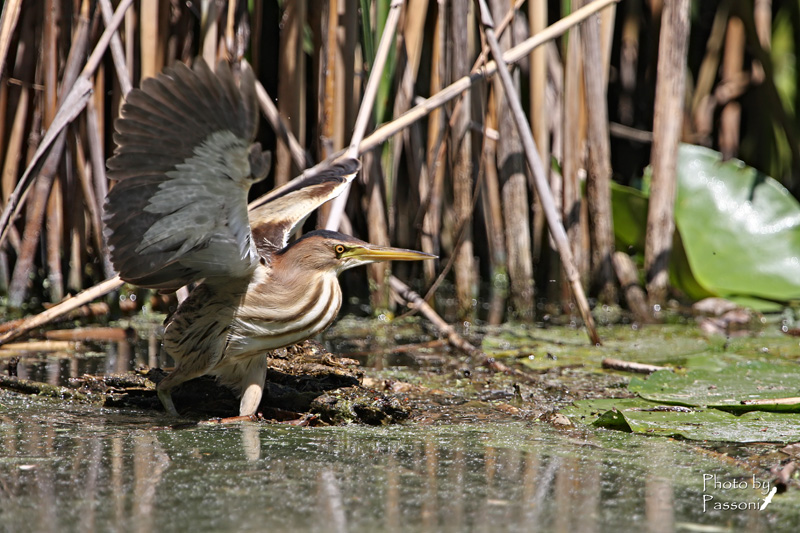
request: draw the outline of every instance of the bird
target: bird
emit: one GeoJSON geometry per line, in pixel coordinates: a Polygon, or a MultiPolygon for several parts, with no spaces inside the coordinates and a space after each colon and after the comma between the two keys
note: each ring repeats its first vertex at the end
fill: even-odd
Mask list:
{"type": "Polygon", "coordinates": [[[374,245],[340,232],[313,230],[295,240],[291,238],[313,211],[345,190],[361,168],[357,158],[343,158],[317,173],[299,177],[271,193],[258,207],[248,211],[249,187],[267,176],[271,157],[256,140],[258,118],[254,71],[242,60],[237,77],[224,59],[213,70],[199,57],[190,67],[180,61],[141,83],[141,88],[130,91],[115,123],[115,152],[107,161],[108,176],[114,182],[104,202],[104,232],[112,264],[122,280],[136,286],[170,292],[193,283],[193,290],[164,321],[163,350],[175,360],[175,368],[157,384],[157,394],[167,413],[179,416],[171,395],[177,386],[198,376],[211,375],[240,395],[239,415],[255,415],[262,397],[269,351],[299,343],[322,332],[335,320],[343,299],[337,275],[348,269],[372,262],[426,260],[436,256],[417,251],[374,245]]]}

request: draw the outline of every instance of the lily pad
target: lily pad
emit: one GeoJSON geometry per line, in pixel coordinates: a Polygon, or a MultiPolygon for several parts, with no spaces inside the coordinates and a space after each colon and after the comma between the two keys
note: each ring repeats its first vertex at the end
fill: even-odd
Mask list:
{"type": "Polygon", "coordinates": [[[682,145],[679,151],[677,169],[678,184],[675,208],[675,219],[691,270],[699,285],[711,293],[726,297],[748,295],[770,300],[786,301],[800,297],[800,205],[780,183],[737,160],[722,161],[719,153],[699,146],[682,145]]]}
{"type": "Polygon", "coordinates": [[[575,422],[581,422],[604,428],[636,433],[669,437],[680,437],[692,440],[703,440],[744,443],[753,442],[774,442],[785,443],[800,440],[800,414],[761,412],[749,412],[739,416],[715,409],[677,407],[660,405],[643,399],[601,399],[579,401],[561,412],[575,422]]]}
{"type": "MultiPolygon", "coordinates": [[[[674,215],[677,229],[670,261],[670,282],[695,301],[710,296],[722,296],[763,311],[779,310],[781,303],[800,298],[800,203],[777,181],[738,160],[722,161],[721,153],[702,147],[684,144],[680,146],[676,171],[678,180],[674,215]]],[[[612,206],[617,249],[636,254],[643,253],[647,213],[647,192],[615,184],[612,188],[612,206]]]]}
{"type": "Polygon", "coordinates": [[[651,375],[646,379],[632,378],[628,390],[638,393],[642,398],[667,404],[700,407],[710,407],[738,413],[754,410],[784,412],[800,412],[800,368],[796,365],[777,364],[759,361],[747,361],[734,364],[720,370],[705,368],[694,369],[682,376],[669,371],[659,371],[651,375]],[[777,399],[795,399],[790,403],[758,403],[777,399]]]}

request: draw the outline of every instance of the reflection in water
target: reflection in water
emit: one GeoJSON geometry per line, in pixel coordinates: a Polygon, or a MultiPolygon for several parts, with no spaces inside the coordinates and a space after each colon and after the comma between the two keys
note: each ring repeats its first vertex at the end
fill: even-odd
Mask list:
{"type": "Polygon", "coordinates": [[[134,456],[133,475],[133,522],[137,531],[144,532],[151,532],[157,529],[154,521],[156,504],[156,490],[161,481],[162,475],[170,463],[169,457],[162,448],[153,432],[137,432],[133,437],[133,452],[134,456]]]}
{"type": "Polygon", "coordinates": [[[125,516],[125,500],[126,492],[123,485],[123,440],[119,437],[113,437],[110,439],[111,445],[110,449],[111,477],[111,499],[113,503],[113,519],[115,523],[121,523],[125,516]]]}
{"type": "Polygon", "coordinates": [[[435,531],[437,524],[437,517],[438,506],[437,497],[438,493],[437,486],[438,457],[435,443],[433,441],[433,435],[429,435],[425,440],[425,445],[423,459],[425,477],[425,496],[422,503],[421,515],[423,531],[435,531]]]}
{"type": "MultiPolygon", "coordinates": [[[[55,502],[56,496],[55,477],[55,473],[54,469],[38,467],[38,465],[33,470],[34,482],[36,486],[36,496],[39,501],[48,502],[55,502]]],[[[47,456],[54,455],[54,441],[55,435],[54,428],[50,427],[44,427],[41,431],[36,433],[36,438],[25,446],[27,452],[32,454],[36,448],[44,449],[47,456]]],[[[55,531],[57,523],[56,518],[56,506],[51,504],[36,515],[37,529],[41,531],[55,531]]]]}
{"type": "Polygon", "coordinates": [[[665,533],[674,531],[674,499],[672,482],[665,472],[660,471],[665,452],[655,446],[651,446],[654,457],[661,460],[654,461],[645,475],[645,508],[648,531],[652,533],[665,533]]]}
{"type": "Polygon", "coordinates": [[[331,470],[324,469],[319,475],[319,488],[318,493],[319,503],[319,507],[322,511],[320,518],[319,527],[320,530],[334,533],[344,533],[348,530],[346,516],[340,488],[335,476],[331,470]]]}
{"type": "Polygon", "coordinates": [[[241,425],[241,442],[243,451],[247,461],[253,462],[259,460],[261,456],[260,431],[258,425],[246,422],[241,425]]]}
{"type": "Polygon", "coordinates": [[[798,511],[780,507],[780,495],[766,512],[702,513],[702,473],[743,476],[731,466],[694,454],[688,446],[665,439],[649,439],[609,431],[566,436],[544,424],[524,423],[390,427],[300,428],[247,423],[239,425],[170,430],[164,425],[169,419],[136,411],[102,413],[80,406],[66,406],[0,393],[0,523],[9,531],[203,530],[438,531],[671,531],[686,523],[697,529],[719,523],[751,531],[796,531],[798,511]],[[779,511],[790,517],[784,529],[774,515],[779,511]]]}
{"type": "Polygon", "coordinates": [[[384,509],[385,520],[383,529],[388,533],[400,531],[401,527],[401,511],[399,503],[400,497],[400,469],[394,456],[387,457],[385,472],[386,472],[386,481],[384,509]]]}
{"type": "Polygon", "coordinates": [[[152,367],[164,365],[168,362],[159,360],[159,342],[155,333],[153,333],[148,341],[126,338],[115,341],[88,341],[82,344],[81,352],[26,352],[17,366],[17,374],[19,378],[48,383],[52,385],[68,386],[70,379],[80,378],[84,375],[117,374],[124,373],[146,364],[152,367]]]}

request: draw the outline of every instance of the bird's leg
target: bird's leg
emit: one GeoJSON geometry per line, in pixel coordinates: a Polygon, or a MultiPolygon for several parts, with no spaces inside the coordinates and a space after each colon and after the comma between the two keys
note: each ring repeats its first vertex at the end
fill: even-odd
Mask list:
{"type": "Polygon", "coordinates": [[[176,409],[173,402],[171,394],[171,390],[166,390],[159,386],[157,388],[157,394],[159,398],[167,413],[173,416],[180,416],[176,409]]]}
{"type": "Polygon", "coordinates": [[[202,375],[202,373],[187,374],[183,368],[179,365],[156,386],[157,394],[167,413],[173,416],[180,416],[174,405],[171,394],[173,389],[182,383],[197,376],[202,375]]]}
{"type": "Polygon", "coordinates": [[[250,416],[256,413],[262,397],[267,369],[267,364],[266,357],[262,356],[253,361],[250,365],[241,383],[242,393],[240,404],[240,416],[250,416]]]}

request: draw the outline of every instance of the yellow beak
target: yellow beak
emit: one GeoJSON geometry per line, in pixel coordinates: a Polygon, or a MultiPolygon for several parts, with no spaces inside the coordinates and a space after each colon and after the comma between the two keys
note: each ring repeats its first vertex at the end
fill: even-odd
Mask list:
{"type": "Polygon", "coordinates": [[[352,247],[342,254],[342,258],[351,258],[361,262],[400,261],[409,261],[433,259],[438,257],[434,255],[417,251],[397,248],[380,246],[369,244],[365,244],[352,247]]]}

